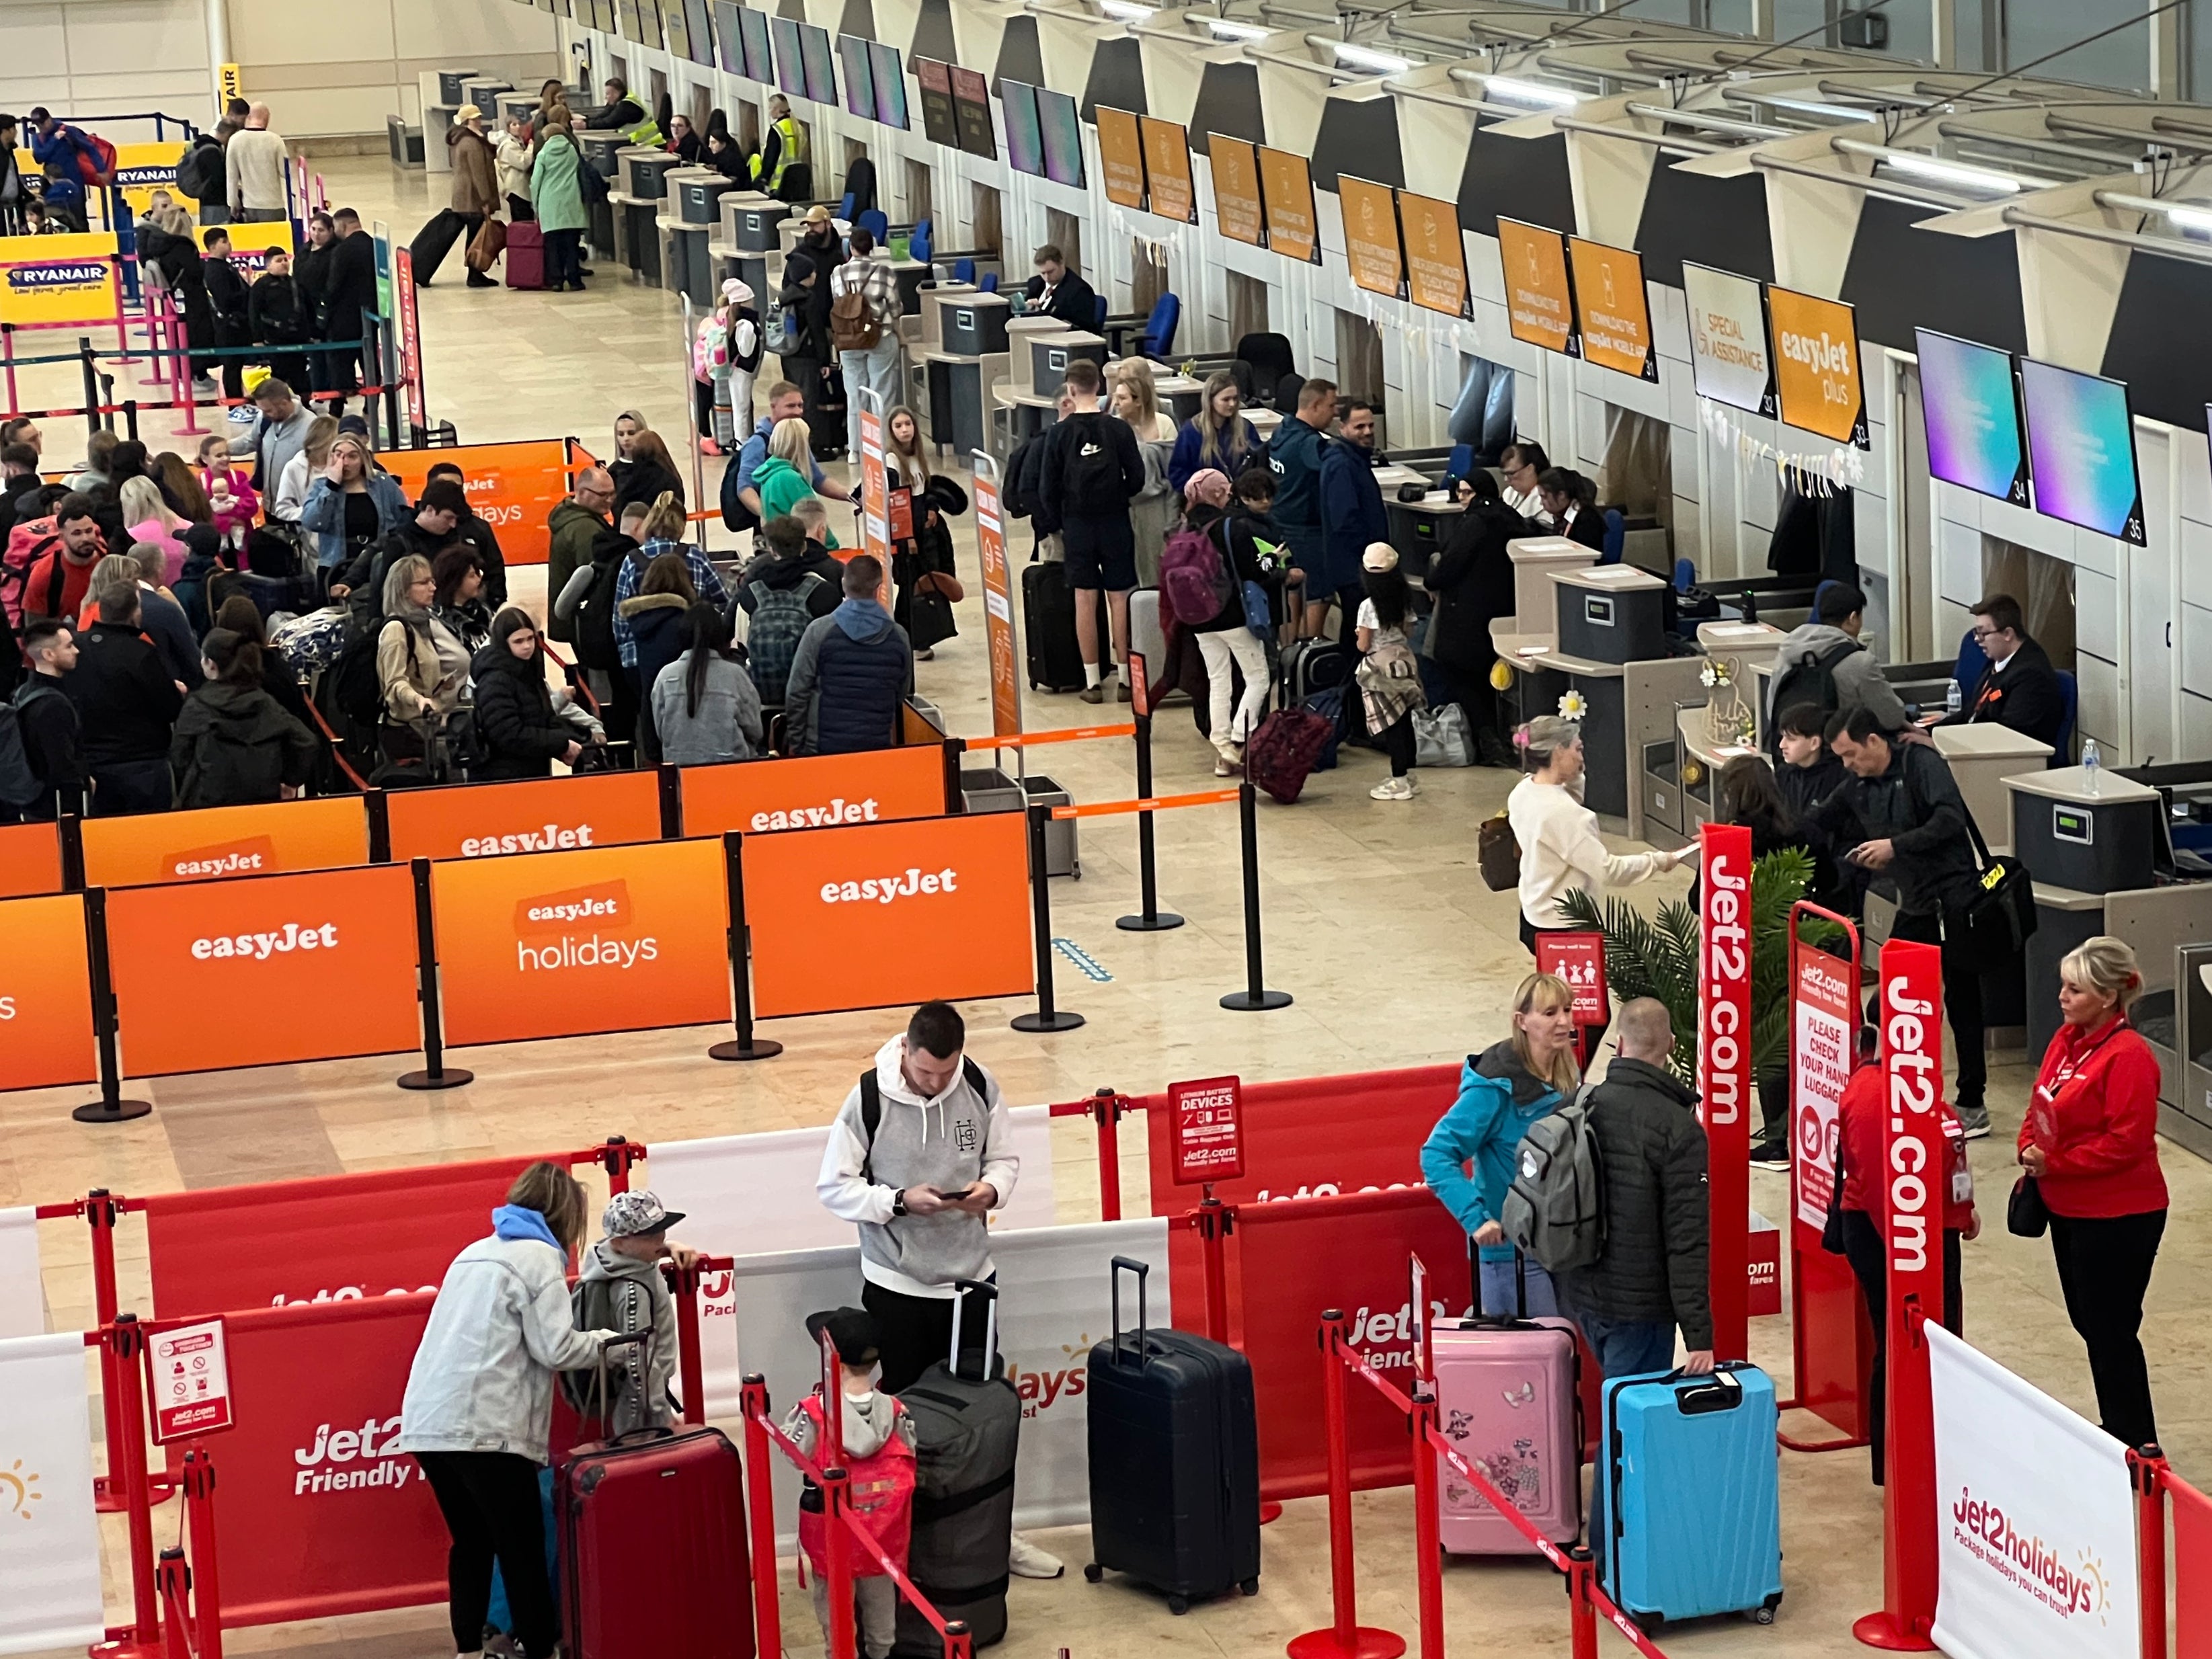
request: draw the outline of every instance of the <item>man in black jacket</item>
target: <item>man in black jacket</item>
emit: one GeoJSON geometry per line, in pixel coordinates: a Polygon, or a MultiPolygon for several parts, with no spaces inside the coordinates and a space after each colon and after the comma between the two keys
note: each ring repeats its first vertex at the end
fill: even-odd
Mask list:
{"type": "Polygon", "coordinates": [[[78,811],[86,783],[79,753],[80,720],[63,684],[79,659],[72,628],[57,618],[37,618],[26,623],[21,648],[31,670],[13,696],[27,764],[40,785],[40,794],[21,810],[24,822],[54,822],[62,805],[78,811]]]}
{"type": "MultiPolygon", "coordinates": [[[[1066,584],[1074,594],[1077,641],[1085,665],[1084,702],[1096,704],[1105,700],[1102,676],[1117,662],[1126,662],[1129,639],[1129,593],[1137,585],[1134,539],[1129,505],[1146,483],[1143,457],[1132,427],[1103,410],[1103,380],[1096,363],[1080,358],[1069,364],[1060,417],[1045,435],[1046,451],[1041,470],[1041,528],[1048,522],[1062,537],[1066,584]],[[1111,634],[1112,659],[1103,663],[1097,620],[1102,591],[1107,598],[1111,634]]],[[[1130,700],[1127,681],[1119,687],[1119,701],[1130,700]]]]}
{"type": "Polygon", "coordinates": [[[478,515],[466,501],[467,482],[464,470],[455,463],[443,462],[432,465],[426,474],[426,482],[445,477],[463,489],[465,507],[457,526],[457,534],[476,550],[483,566],[483,587],[481,597],[489,611],[495,612],[506,604],[507,594],[507,570],[503,554],[492,526],[478,515]]]}
{"type": "MultiPolygon", "coordinates": [[[[250,292],[244,279],[232,262],[228,231],[219,228],[205,232],[203,277],[215,322],[216,345],[228,349],[252,344],[250,292]]],[[[224,397],[242,399],[245,395],[243,383],[244,357],[228,354],[218,360],[224,397]]]]}
{"type": "Polygon", "coordinates": [[[1061,250],[1054,243],[1039,246],[1033,258],[1036,274],[1027,282],[1023,292],[1029,312],[1041,312],[1080,331],[1095,333],[1100,327],[1097,294],[1082,276],[1067,269],[1061,250]]]}
{"type": "Polygon", "coordinates": [[[173,725],[183,705],[184,693],[163,666],[159,653],[140,632],[141,603],[136,586],[117,586],[102,593],[94,623],[78,637],[80,660],[62,684],[80,719],[82,763],[93,785],[89,811],[100,817],[167,810],[173,801],[168,758],[173,725]]]}
{"type": "Polygon", "coordinates": [[[312,384],[307,354],[280,349],[304,345],[314,337],[313,307],[293,274],[291,256],[280,249],[270,252],[263,275],[253,283],[248,294],[248,314],[252,343],[272,347],[268,361],[271,374],[297,389],[312,384]]]}
{"type": "Polygon", "coordinates": [[[798,589],[810,574],[822,579],[810,592],[807,603],[810,619],[817,619],[833,612],[842,601],[844,565],[807,534],[806,526],[794,515],[781,515],[763,526],[762,538],[767,549],[744,565],[734,581],[731,615],[733,628],[738,610],[752,615],[765,595],[753,591],[757,582],[771,593],[798,589]]]}
{"type": "Polygon", "coordinates": [[[1893,931],[1893,938],[1942,945],[1942,975],[1945,1010],[1954,1036],[1958,1071],[1954,1106],[1967,1139],[1989,1135],[1982,993],[1978,964],[1966,961],[1946,940],[1946,917],[1957,915],[1976,895],[1979,872],[1969,813],[1946,763],[1929,744],[1891,741],[1871,709],[1861,708],[1832,719],[1826,738],[1850,775],[1850,781],[1813,812],[1808,820],[1837,838],[1848,862],[1894,884],[1899,908],[1893,931]]]}
{"type": "MultiPolygon", "coordinates": [[[[328,341],[362,340],[362,313],[377,311],[378,292],[374,240],[352,209],[340,208],[332,217],[338,240],[332,246],[324,289],[325,301],[319,338],[328,341]]],[[[339,393],[325,409],[333,416],[343,414],[346,399],[355,395],[362,383],[356,375],[362,356],[359,349],[322,353],[325,379],[319,386],[339,393]]],[[[377,367],[372,362],[368,369],[371,384],[376,379],[377,367]]]]}
{"type": "Polygon", "coordinates": [[[1988,659],[1987,666],[1966,696],[1960,712],[1936,723],[1948,725],[1984,722],[1998,724],[2056,746],[2066,720],[2062,685],[2045,649],[2027,633],[2020,605],[2008,594],[1993,594],[1972,607],[1973,636],[1988,659]]]}

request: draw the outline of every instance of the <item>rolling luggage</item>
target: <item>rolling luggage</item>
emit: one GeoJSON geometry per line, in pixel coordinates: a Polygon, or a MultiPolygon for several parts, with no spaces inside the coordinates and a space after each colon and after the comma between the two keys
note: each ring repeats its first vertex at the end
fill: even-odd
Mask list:
{"type": "Polygon", "coordinates": [[[1268,714],[1247,742],[1244,753],[1247,774],[1252,782],[1281,805],[1295,804],[1305,782],[1335,733],[1331,721],[1304,708],[1284,708],[1268,714]]]}
{"type": "MultiPolygon", "coordinates": [[[[1518,1316],[1501,1321],[1480,1317],[1438,1324],[1431,1339],[1441,1431],[1548,1540],[1570,1546],[1579,1534],[1581,1519],[1580,1352],[1575,1325],[1566,1319],[1526,1316],[1525,1293],[1518,1316]]],[[[1441,1542],[1448,1553],[1516,1553],[1531,1549],[1524,1536],[1446,1462],[1438,1471],[1441,1542]]]]}
{"type": "Polygon", "coordinates": [[[1064,563],[1057,561],[1034,561],[1024,568],[1022,580],[1024,632],[1029,687],[1058,692],[1082,690],[1086,679],[1076,635],[1075,612],[1072,592],[1066,582],[1064,563]]]}
{"type": "Polygon", "coordinates": [[[517,289],[542,289],[544,285],[544,242],[542,228],[534,222],[520,221],[507,227],[505,247],[505,283],[507,287],[517,289]]]}
{"type": "Polygon", "coordinates": [[[1146,1311],[1146,1264],[1118,1256],[1113,1260],[1113,1335],[1090,1350],[1086,1376],[1092,1560],[1085,1577],[1096,1584],[1106,1571],[1122,1571],[1165,1593],[1171,1613],[1184,1613],[1192,1601],[1237,1589],[1256,1595],[1260,1566],[1260,1488],[1255,1398],[1250,1364],[1240,1352],[1202,1337],[1171,1329],[1147,1331],[1146,1311]],[[1138,1274],[1138,1318],[1134,1334],[1125,1335],[1119,1322],[1119,1273],[1126,1268],[1138,1274]]]}
{"type": "Polygon", "coordinates": [[[723,1659],[751,1659],[755,1652],[743,1479],[738,1450],[720,1431],[704,1427],[645,1430],[577,1447],[559,1472],[556,1498],[565,1654],[573,1659],[659,1659],[672,1654],[723,1659]]]}
{"type": "Polygon", "coordinates": [[[442,262],[467,226],[462,215],[448,209],[441,210],[422,226],[410,246],[413,280],[418,287],[429,285],[442,262]]]}
{"type": "Polygon", "coordinates": [[[1294,642],[1283,650],[1280,672],[1288,704],[1303,704],[1313,693],[1340,685],[1348,678],[1346,652],[1330,641],[1307,640],[1294,642]]]}
{"type": "Polygon", "coordinates": [[[1753,1364],[1731,1362],[1701,1377],[1675,1372],[1607,1380],[1603,1397],[1607,1525],[1598,1547],[1607,1585],[1613,1600],[1650,1631],[1662,1622],[1742,1611],[1759,1623],[1770,1623],[1782,1596],[1776,1397],[1771,1380],[1753,1364]]]}
{"type": "MultiPolygon", "coordinates": [[[[933,1367],[899,1395],[916,1429],[916,1481],[907,1574],[945,1620],[966,1620],[978,1650],[1003,1639],[1007,1625],[1006,1597],[1021,1401],[996,1352],[996,1287],[960,1279],[948,1361],[933,1367]],[[961,1328],[969,1296],[981,1296],[988,1304],[981,1348],[963,1352],[961,1328]]],[[[944,1642],[931,1626],[901,1598],[893,1659],[942,1659],[944,1642]]]]}

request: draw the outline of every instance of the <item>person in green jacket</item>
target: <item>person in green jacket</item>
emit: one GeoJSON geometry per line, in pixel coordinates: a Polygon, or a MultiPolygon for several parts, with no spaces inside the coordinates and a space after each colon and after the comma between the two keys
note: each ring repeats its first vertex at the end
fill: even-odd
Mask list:
{"type": "MultiPolygon", "coordinates": [[[[762,501],[761,517],[763,523],[791,512],[795,502],[816,494],[809,480],[811,455],[809,426],[802,417],[777,421],[769,438],[769,454],[753,474],[752,483],[762,501]]],[[[831,550],[839,546],[833,535],[829,537],[824,545],[831,550]]]]}
{"type": "MultiPolygon", "coordinates": [[[[578,568],[590,565],[595,540],[611,527],[616,489],[611,473],[596,465],[576,474],[572,492],[554,507],[548,519],[550,536],[547,568],[547,594],[558,599],[578,568]]],[[[546,629],[552,639],[568,643],[574,638],[573,614],[564,617],[556,606],[546,629]]]]}
{"type": "Polygon", "coordinates": [[[531,165],[530,185],[532,204],[544,234],[546,288],[551,291],[583,291],[580,241],[588,222],[579,175],[583,159],[566,120],[556,118],[547,122],[531,165]]]}

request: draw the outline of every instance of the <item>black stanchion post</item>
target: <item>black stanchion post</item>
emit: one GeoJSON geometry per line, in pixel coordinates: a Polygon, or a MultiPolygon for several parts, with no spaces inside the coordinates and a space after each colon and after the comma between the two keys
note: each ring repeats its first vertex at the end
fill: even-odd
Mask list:
{"type": "Polygon", "coordinates": [[[1219,1006],[1231,1011],[1254,1012],[1270,1011],[1291,1006],[1293,1000],[1289,993],[1264,988],[1259,884],[1255,788],[1248,780],[1239,788],[1239,804],[1247,973],[1247,988],[1222,996],[1219,1006]]]}
{"type": "Polygon", "coordinates": [[[101,429],[101,418],[98,411],[100,401],[96,362],[91,337],[81,336],[77,343],[84,390],[84,399],[89,434],[95,434],[101,429]]]}
{"type": "Polygon", "coordinates": [[[127,439],[136,441],[139,439],[137,399],[126,398],[123,404],[127,439]]]}
{"type": "Polygon", "coordinates": [[[410,860],[414,886],[418,956],[418,997],[421,1004],[424,1069],[403,1074],[397,1080],[398,1086],[409,1091],[438,1091],[464,1085],[474,1080],[471,1071],[447,1067],[443,1063],[443,1043],[429,860],[418,858],[410,860]]]}
{"type": "Polygon", "coordinates": [[[1057,1009],[1054,1003],[1046,835],[1050,807],[1034,803],[1028,807],[1029,850],[1038,1006],[1036,1012],[1018,1016],[1011,1023],[1013,1030],[1030,1033],[1052,1033],[1078,1029],[1086,1022],[1082,1015],[1057,1009]]]}
{"type": "Polygon", "coordinates": [[[781,1053],[784,1045],[772,1040],[755,1039],[750,986],[750,939],[744,905],[740,833],[725,832],[726,877],[729,918],[728,935],[736,1041],[714,1044],[708,1052],[711,1059],[725,1061],[746,1061],[769,1059],[781,1053]]]}
{"type": "MultiPolygon", "coordinates": [[[[1118,917],[1115,926],[1122,931],[1164,931],[1181,927],[1185,920],[1181,915],[1159,911],[1158,905],[1153,814],[1147,809],[1137,811],[1141,914],[1118,917]]],[[[1151,717],[1147,709],[1133,716],[1137,793],[1139,799],[1152,799],[1153,786],[1151,746],[1151,717]]],[[[1141,664],[1143,658],[1132,654],[1132,665],[1141,664]]]]}
{"type": "Polygon", "coordinates": [[[125,1122],[149,1115],[153,1109],[150,1101],[122,1098],[116,1000],[112,990],[106,916],[106,890],[96,887],[85,893],[84,909],[88,970],[100,1099],[73,1109],[73,1120],[93,1124],[125,1122]]]}

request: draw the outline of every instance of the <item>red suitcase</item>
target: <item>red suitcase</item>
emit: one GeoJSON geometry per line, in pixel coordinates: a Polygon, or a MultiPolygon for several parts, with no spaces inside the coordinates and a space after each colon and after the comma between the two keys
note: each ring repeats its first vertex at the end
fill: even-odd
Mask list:
{"type": "Polygon", "coordinates": [[[518,289],[542,289],[544,285],[544,259],[542,227],[533,222],[520,221],[507,226],[505,252],[505,281],[507,287],[518,289]]]}
{"type": "Polygon", "coordinates": [[[607,1443],[580,1445],[559,1473],[556,1497],[564,1627],[563,1653],[573,1659],[755,1659],[743,1475],[738,1450],[720,1430],[700,1427],[640,1431],[607,1443]]]}

